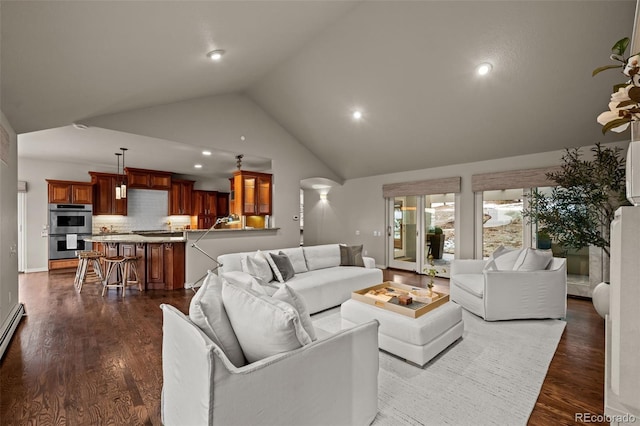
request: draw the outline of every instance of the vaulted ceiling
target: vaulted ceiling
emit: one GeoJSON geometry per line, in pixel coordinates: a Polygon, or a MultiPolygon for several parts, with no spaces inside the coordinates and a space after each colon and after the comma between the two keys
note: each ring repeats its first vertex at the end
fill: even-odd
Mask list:
{"type": "Polygon", "coordinates": [[[592,78],[591,70],[606,63],[614,41],[632,34],[636,1],[388,1],[192,1],[121,2],[103,1],[1,1],[0,98],[2,110],[19,134],[26,133],[64,126],[96,116],[204,96],[240,91],[250,98],[344,179],[532,153],[628,138],[628,134],[603,136],[594,118],[606,108],[612,85],[624,79],[615,70],[592,78]],[[212,64],[204,54],[215,49],[227,50],[221,62],[212,64]],[[476,65],[490,61],[494,70],[484,78],[475,74],[476,65]],[[356,122],[350,116],[354,109],[362,110],[363,118],[356,122]]]}

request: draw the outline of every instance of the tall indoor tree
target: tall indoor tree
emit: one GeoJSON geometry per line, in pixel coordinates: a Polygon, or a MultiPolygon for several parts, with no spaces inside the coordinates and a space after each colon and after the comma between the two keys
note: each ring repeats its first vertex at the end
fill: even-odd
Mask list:
{"type": "Polygon", "coordinates": [[[555,242],[565,247],[578,250],[585,247],[592,246],[601,248],[608,258],[610,245],[610,226],[617,208],[624,205],[629,205],[625,195],[625,157],[621,155],[622,149],[618,147],[603,147],[598,143],[591,150],[593,157],[585,160],[579,148],[566,149],[562,158],[563,162],[559,171],[547,173],[547,178],[553,183],[554,187],[549,195],[536,191],[532,193],[529,208],[524,211],[523,215],[553,236],[555,242]]]}

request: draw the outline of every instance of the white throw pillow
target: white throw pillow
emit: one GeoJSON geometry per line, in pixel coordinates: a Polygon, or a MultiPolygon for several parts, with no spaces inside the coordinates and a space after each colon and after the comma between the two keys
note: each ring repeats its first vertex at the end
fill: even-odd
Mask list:
{"type": "Polygon", "coordinates": [[[488,260],[483,269],[483,271],[493,271],[498,270],[498,269],[494,259],[489,261],[488,260]]]}
{"type": "Polygon", "coordinates": [[[535,250],[531,248],[528,248],[523,250],[514,264],[513,270],[524,271],[537,271],[546,269],[552,260],[552,251],[543,251],[535,250]]]}
{"type": "Polygon", "coordinates": [[[300,318],[302,325],[313,342],[317,339],[315,332],[306,303],[300,295],[288,285],[285,284],[277,290],[272,296],[275,299],[280,300],[289,304],[295,308],[300,318]]]}
{"type": "Polygon", "coordinates": [[[294,350],[312,342],[311,338],[302,325],[297,311],[290,304],[265,295],[261,295],[249,289],[234,285],[224,280],[222,287],[222,299],[230,321],[247,361],[251,363],[279,353],[294,350]]]}
{"type": "Polygon", "coordinates": [[[253,255],[249,255],[244,258],[241,262],[242,267],[244,272],[259,278],[266,283],[271,282],[274,278],[273,273],[268,261],[264,253],[259,250],[253,255]]]}
{"type": "Polygon", "coordinates": [[[245,365],[246,361],[239,342],[235,334],[224,307],[221,294],[222,290],[222,283],[219,277],[213,273],[209,272],[203,284],[192,298],[189,309],[189,316],[191,321],[195,324],[224,352],[231,363],[237,367],[245,365]]]}
{"type": "Polygon", "coordinates": [[[260,294],[267,295],[268,293],[264,287],[264,286],[269,284],[260,281],[262,280],[253,276],[248,273],[240,271],[232,271],[221,274],[221,280],[229,282],[235,285],[250,289],[260,294]]]}
{"type": "Polygon", "coordinates": [[[294,248],[282,249],[281,251],[286,254],[289,258],[294,268],[294,271],[296,274],[301,273],[308,272],[308,270],[303,250],[300,246],[299,248],[294,248]]]}
{"type": "Polygon", "coordinates": [[[303,250],[307,266],[309,271],[340,266],[341,257],[340,254],[340,249],[338,244],[328,244],[330,245],[307,246],[303,247],[303,250]]]}
{"type": "Polygon", "coordinates": [[[495,254],[495,251],[493,255],[495,264],[498,270],[513,270],[515,263],[522,251],[521,249],[514,249],[512,250],[503,248],[499,253],[495,254]]]}

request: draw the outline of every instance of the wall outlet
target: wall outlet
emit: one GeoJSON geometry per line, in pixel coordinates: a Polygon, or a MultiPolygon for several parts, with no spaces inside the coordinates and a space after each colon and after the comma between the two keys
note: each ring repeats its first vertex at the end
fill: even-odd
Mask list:
{"type": "Polygon", "coordinates": [[[355,235],[360,235],[360,231],[358,230],[356,230],[355,233],[355,235]]]}
{"type": "Polygon", "coordinates": [[[48,231],[46,230],[42,230],[41,233],[41,237],[47,237],[48,235],[48,231]]]}

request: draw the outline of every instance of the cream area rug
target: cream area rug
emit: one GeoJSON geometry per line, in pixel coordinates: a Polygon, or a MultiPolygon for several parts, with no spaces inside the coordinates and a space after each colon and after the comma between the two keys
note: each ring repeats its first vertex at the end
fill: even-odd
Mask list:
{"type": "MultiPolygon", "coordinates": [[[[380,359],[378,397],[378,414],[373,425],[501,425],[526,425],[536,401],[550,363],[566,324],[560,320],[527,320],[487,322],[463,309],[464,336],[421,369],[381,350],[380,359]]],[[[312,317],[315,326],[329,332],[340,330],[341,323],[339,307],[312,317]]]]}

